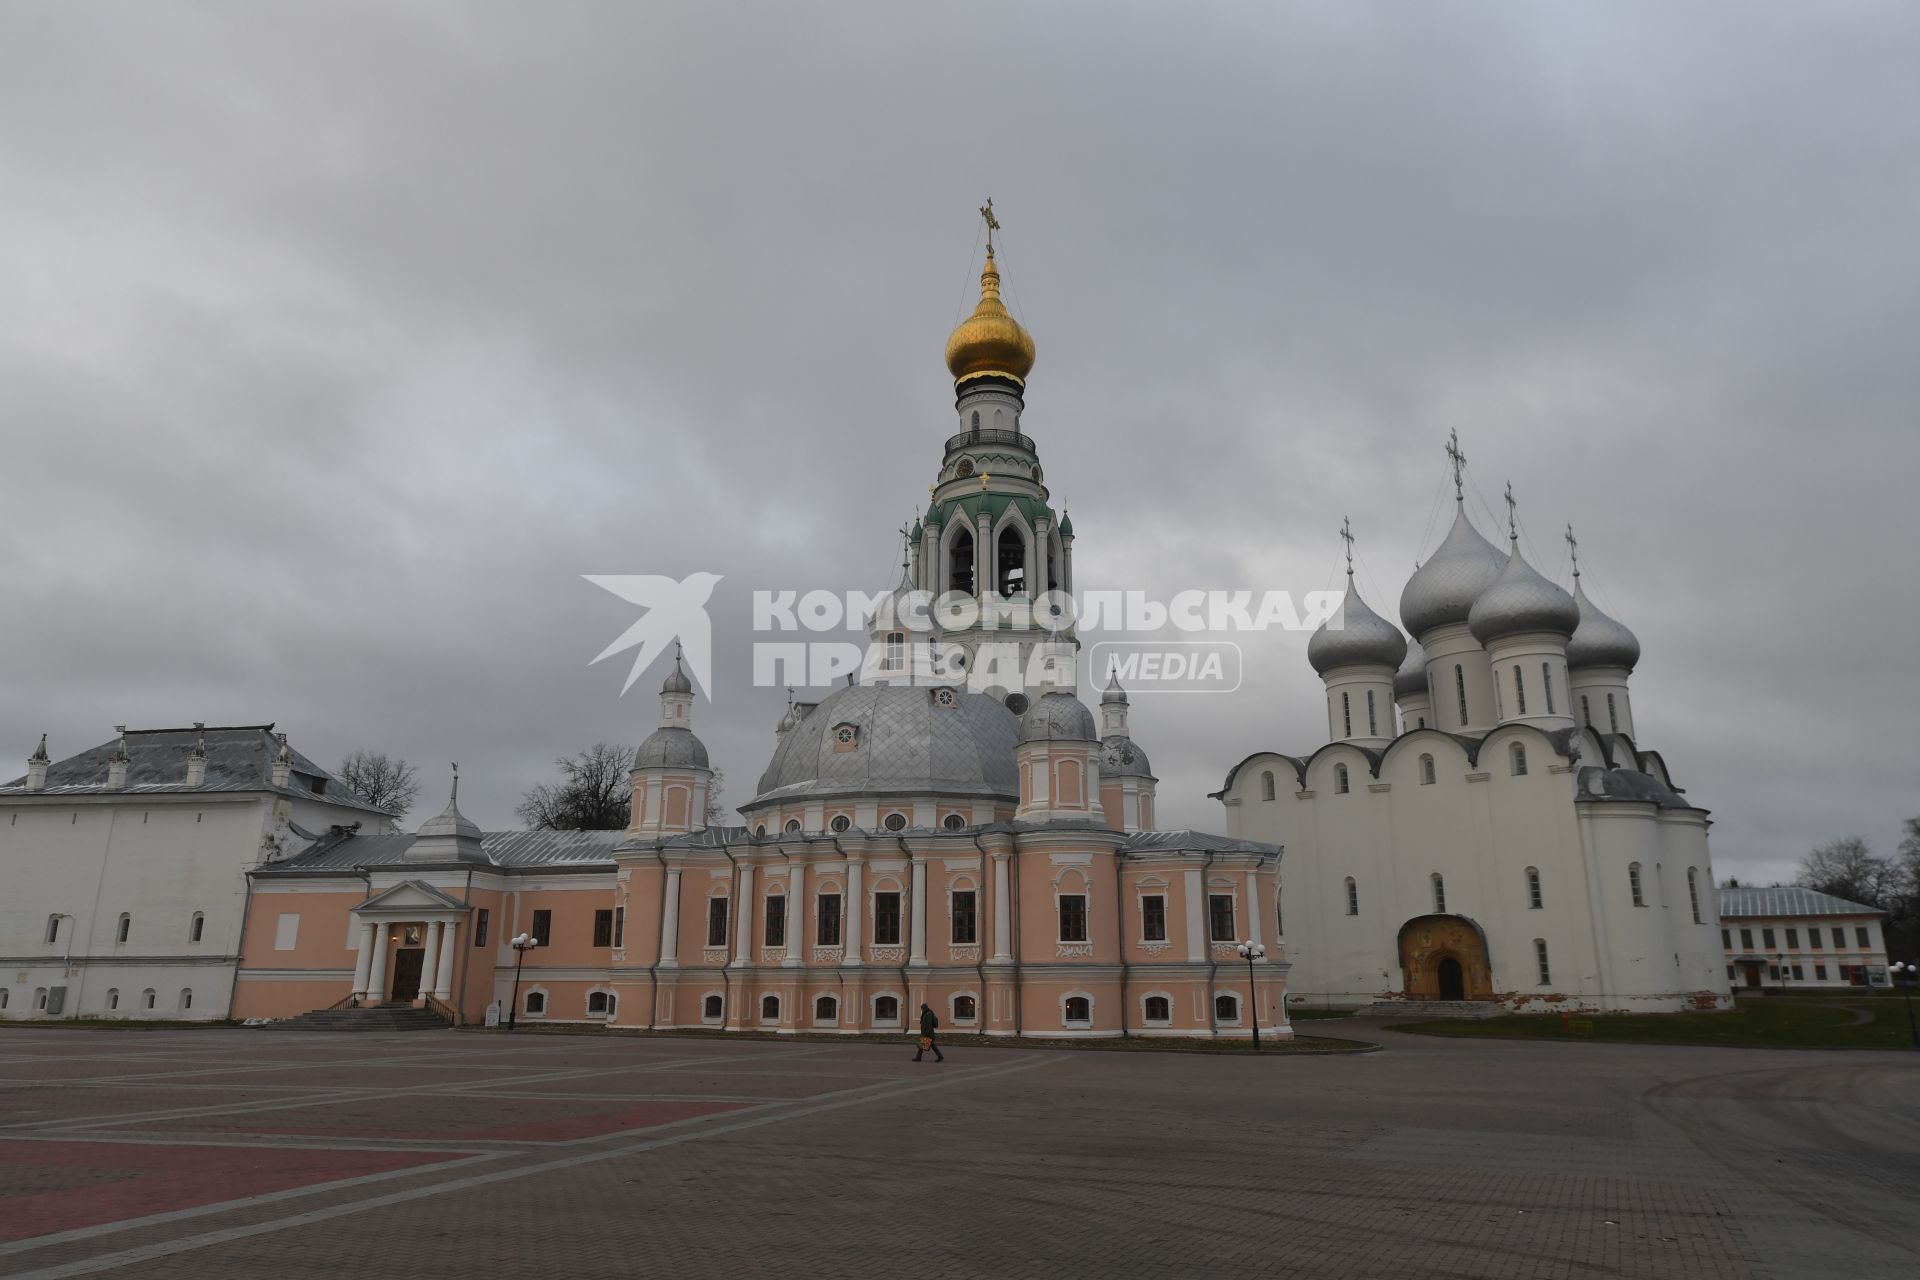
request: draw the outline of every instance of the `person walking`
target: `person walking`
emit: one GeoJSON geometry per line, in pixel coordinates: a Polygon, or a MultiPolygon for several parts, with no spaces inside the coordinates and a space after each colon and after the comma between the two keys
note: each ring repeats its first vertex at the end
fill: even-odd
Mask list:
{"type": "Polygon", "coordinates": [[[930,1049],[935,1053],[937,1061],[944,1062],[944,1056],[936,1041],[935,1035],[938,1024],[938,1018],[927,1004],[920,1005],[918,1049],[914,1061],[922,1061],[924,1053],[930,1049]]]}

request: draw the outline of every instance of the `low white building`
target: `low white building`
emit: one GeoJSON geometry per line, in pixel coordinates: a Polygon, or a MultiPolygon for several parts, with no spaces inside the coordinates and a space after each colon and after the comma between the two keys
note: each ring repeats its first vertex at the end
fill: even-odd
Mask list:
{"type": "Polygon", "coordinates": [[[1727,977],[1736,989],[1750,990],[1887,985],[1888,959],[1883,928],[1884,911],[1800,886],[1778,887],[1728,887],[1717,890],[1727,977]]]}
{"type": "Polygon", "coordinates": [[[116,739],[58,762],[49,758],[44,737],[29,760],[28,773],[0,790],[0,1018],[91,1017],[218,1019],[228,1016],[245,913],[248,869],[302,849],[338,824],[377,834],[395,829],[391,817],[360,800],[338,779],[289,747],[271,725],[123,731],[116,739]]]}

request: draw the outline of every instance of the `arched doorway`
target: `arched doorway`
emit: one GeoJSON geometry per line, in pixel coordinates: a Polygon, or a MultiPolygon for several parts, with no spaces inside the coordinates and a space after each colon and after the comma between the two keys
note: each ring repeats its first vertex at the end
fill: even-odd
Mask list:
{"type": "Polygon", "coordinates": [[[1448,914],[1431,914],[1410,919],[1399,931],[1399,950],[1405,985],[1404,992],[1409,998],[1435,1000],[1492,1000],[1491,970],[1485,938],[1478,925],[1465,917],[1448,914]]]}

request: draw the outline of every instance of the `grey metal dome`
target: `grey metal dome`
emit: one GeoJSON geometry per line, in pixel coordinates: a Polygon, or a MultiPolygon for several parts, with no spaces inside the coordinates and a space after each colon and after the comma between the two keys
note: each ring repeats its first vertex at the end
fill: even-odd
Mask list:
{"type": "Polygon", "coordinates": [[[1113,735],[1102,739],[1102,753],[1100,759],[1101,776],[1153,778],[1150,762],[1145,752],[1126,735],[1113,735]]]}
{"type": "Polygon", "coordinates": [[[709,764],[708,754],[703,742],[689,729],[675,726],[659,728],[643,741],[636,753],[634,767],[691,767],[706,768],[709,764]]]}
{"type": "Polygon", "coordinates": [[[1571,595],[1533,569],[1519,552],[1517,543],[1493,584],[1483,592],[1470,609],[1469,626],[1475,638],[1484,646],[1504,637],[1531,632],[1548,632],[1570,637],[1580,621],[1580,612],[1571,595]]]}
{"type": "Polygon", "coordinates": [[[436,837],[452,837],[479,840],[483,834],[479,826],[457,809],[457,800],[450,800],[448,807],[438,815],[422,823],[416,834],[421,840],[436,837]]]}
{"type": "Polygon", "coordinates": [[[1318,674],[1324,674],[1337,668],[1363,666],[1397,668],[1406,655],[1407,641],[1398,629],[1375,613],[1358,593],[1350,578],[1346,593],[1336,613],[1313,634],[1308,645],[1308,660],[1318,674]]]}
{"type": "Polygon", "coordinates": [[[1116,670],[1110,672],[1110,681],[1102,693],[1100,701],[1102,706],[1111,705],[1128,705],[1129,699],[1127,694],[1119,683],[1116,670]]]}
{"type": "Polygon", "coordinates": [[[677,654],[674,666],[663,683],[661,690],[663,694],[673,693],[688,694],[693,693],[693,686],[690,678],[684,670],[680,656],[677,654]]]}
{"type": "Polygon", "coordinates": [[[1020,720],[1018,741],[1022,743],[1043,740],[1098,741],[1099,737],[1093,715],[1074,693],[1066,690],[1054,689],[1038,697],[1020,720]]]}
{"type": "Polygon", "coordinates": [[[782,735],[758,786],[754,804],[799,796],[886,792],[943,793],[1018,798],[1018,777],[1015,759],[1019,722],[996,698],[964,689],[915,685],[859,685],[840,688],[802,714],[792,729],[782,735]],[[841,726],[851,727],[850,742],[839,741],[841,726]]]}
{"type": "Polygon", "coordinates": [[[1394,677],[1393,687],[1396,700],[1428,693],[1429,689],[1426,671],[1426,657],[1423,646],[1415,639],[1408,644],[1405,657],[1394,677]]]}
{"type": "Polygon", "coordinates": [[[1438,626],[1467,621],[1472,606],[1481,593],[1491,586],[1504,564],[1505,556],[1475,529],[1466,514],[1464,504],[1457,504],[1454,523],[1439,548],[1410,578],[1402,594],[1399,608],[1401,624],[1417,639],[1438,626]]]}
{"type": "Polygon", "coordinates": [[[1619,667],[1632,671],[1641,656],[1641,647],[1635,635],[1625,626],[1600,610],[1586,595],[1576,574],[1574,596],[1580,619],[1567,645],[1567,664],[1569,669],[1600,667],[1619,667]]]}

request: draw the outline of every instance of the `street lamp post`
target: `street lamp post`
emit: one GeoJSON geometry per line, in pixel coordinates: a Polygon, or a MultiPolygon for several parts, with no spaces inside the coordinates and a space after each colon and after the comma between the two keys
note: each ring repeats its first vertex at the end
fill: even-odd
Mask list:
{"type": "Polygon", "coordinates": [[[511,939],[511,945],[516,952],[516,969],[508,1020],[508,1031],[515,1030],[517,1022],[518,996],[525,953],[539,945],[538,940],[528,933],[522,933],[511,939]]]}
{"type": "Polygon", "coordinates": [[[1259,1015],[1254,964],[1256,960],[1264,958],[1266,951],[1263,945],[1246,940],[1237,947],[1238,954],[1247,960],[1249,972],[1249,988],[1248,999],[1252,1029],[1253,1047],[1257,1052],[1261,1048],[1258,1024],[1259,1015]]]}
{"type": "Polygon", "coordinates": [[[1920,966],[1912,962],[1895,962],[1889,966],[1890,980],[1902,987],[1909,1019],[1911,1037],[1915,1048],[1920,1050],[1920,1024],[1916,1024],[1912,998],[1912,989],[1916,979],[1920,977],[1920,966]],[[1902,981],[1903,974],[1906,980],[1902,981]]]}

